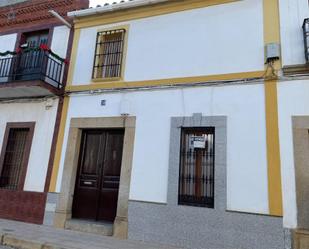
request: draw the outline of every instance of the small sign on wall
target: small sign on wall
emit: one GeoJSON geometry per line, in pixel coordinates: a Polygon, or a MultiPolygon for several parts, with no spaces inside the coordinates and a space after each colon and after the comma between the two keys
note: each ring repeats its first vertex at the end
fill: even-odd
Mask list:
{"type": "Polygon", "coordinates": [[[191,148],[204,149],[206,146],[206,137],[204,136],[193,136],[192,138],[191,136],[190,146],[191,148]]]}
{"type": "Polygon", "coordinates": [[[101,101],[101,106],[106,106],[106,100],[104,99],[102,100],[101,101]]]}

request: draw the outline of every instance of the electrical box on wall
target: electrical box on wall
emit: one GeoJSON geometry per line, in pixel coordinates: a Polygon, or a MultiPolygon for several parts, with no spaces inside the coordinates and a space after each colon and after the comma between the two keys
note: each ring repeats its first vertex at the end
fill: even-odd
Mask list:
{"type": "Polygon", "coordinates": [[[265,50],[266,62],[270,62],[272,61],[279,60],[280,58],[280,45],[277,43],[270,43],[265,46],[265,50]]]}

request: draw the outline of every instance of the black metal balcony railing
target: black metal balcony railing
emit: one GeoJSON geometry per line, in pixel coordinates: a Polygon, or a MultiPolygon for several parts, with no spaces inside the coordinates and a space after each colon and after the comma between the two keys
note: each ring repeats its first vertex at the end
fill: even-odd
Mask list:
{"type": "Polygon", "coordinates": [[[42,50],[36,51],[30,51],[13,55],[9,55],[3,58],[0,57],[0,84],[3,83],[21,81],[40,80],[45,82],[59,89],[61,89],[63,85],[62,83],[65,66],[65,63],[55,58],[50,54],[46,51],[42,50]]]}

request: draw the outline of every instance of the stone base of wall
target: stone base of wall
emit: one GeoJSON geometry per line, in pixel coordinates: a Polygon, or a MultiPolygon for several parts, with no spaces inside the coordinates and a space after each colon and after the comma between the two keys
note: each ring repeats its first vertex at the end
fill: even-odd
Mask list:
{"type": "Polygon", "coordinates": [[[295,230],[293,233],[293,249],[308,249],[309,247],[309,231],[307,230],[295,230]]]}
{"type": "Polygon", "coordinates": [[[49,193],[47,194],[46,207],[45,205],[44,219],[43,224],[49,226],[53,226],[54,224],[54,219],[55,215],[56,207],[58,200],[58,193],[49,193]]]}
{"type": "Polygon", "coordinates": [[[291,235],[290,231],[283,228],[283,223],[282,218],[234,212],[223,212],[205,208],[182,206],[176,206],[130,201],[129,206],[129,239],[168,244],[182,247],[198,249],[280,249],[291,249],[291,235]]]}

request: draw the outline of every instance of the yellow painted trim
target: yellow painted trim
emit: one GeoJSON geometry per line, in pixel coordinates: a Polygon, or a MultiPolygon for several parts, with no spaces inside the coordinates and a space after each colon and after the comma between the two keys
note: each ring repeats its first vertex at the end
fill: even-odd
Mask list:
{"type": "Polygon", "coordinates": [[[93,78],[90,80],[94,83],[99,82],[111,82],[116,81],[120,82],[118,81],[123,81],[123,78],[121,77],[115,77],[111,78],[93,78]]]}
{"type": "Polygon", "coordinates": [[[220,81],[239,80],[256,78],[260,78],[264,75],[264,71],[255,71],[253,72],[247,72],[228,74],[214,75],[193,77],[175,78],[163,79],[157,80],[137,81],[105,82],[97,82],[93,84],[86,83],[82,85],[76,85],[66,86],[66,92],[83,91],[101,89],[123,88],[132,87],[144,87],[155,86],[172,85],[181,84],[211,82],[220,81]]]}
{"type": "Polygon", "coordinates": [[[111,26],[103,28],[99,28],[98,27],[97,32],[103,32],[112,30],[125,29],[126,31],[127,32],[128,32],[130,25],[128,24],[124,25],[121,25],[111,26]]]}
{"type": "MultiPolygon", "coordinates": [[[[265,80],[265,91],[266,125],[267,156],[268,172],[268,192],[269,214],[275,216],[283,216],[282,199],[281,167],[280,156],[279,134],[278,119],[278,113],[277,90],[277,79],[273,80],[265,80]]],[[[280,44],[280,28],[279,5],[278,0],[263,0],[264,16],[264,41],[265,45],[269,43],[276,43],[280,44]]],[[[282,67],[280,59],[274,65],[275,69],[278,70],[282,67]]]]}
{"type": "MultiPolygon", "coordinates": [[[[281,43],[280,30],[280,22],[279,9],[279,5],[278,0],[264,0],[263,4],[264,20],[264,43],[265,45],[271,43],[276,43],[280,44],[281,43]]],[[[282,68],[281,60],[277,60],[279,61],[276,61],[274,67],[278,70],[282,68]]]]}
{"type": "Polygon", "coordinates": [[[268,174],[268,189],[269,207],[269,211],[270,215],[279,216],[283,216],[282,199],[282,194],[281,171],[280,153],[279,136],[278,120],[277,85],[277,80],[273,81],[265,81],[265,91],[266,113],[266,130],[267,135],[266,139],[267,143],[267,152],[268,174]]]}
{"type": "Polygon", "coordinates": [[[117,11],[98,15],[94,15],[89,17],[76,18],[74,22],[75,22],[75,28],[79,29],[82,28],[97,26],[133,20],[172,13],[177,12],[189,10],[216,5],[235,2],[239,1],[241,0],[183,0],[181,1],[170,1],[163,3],[141,7],[117,11]]]}
{"type": "Polygon", "coordinates": [[[66,123],[67,116],[69,105],[69,98],[67,95],[65,98],[64,96],[63,108],[61,116],[60,126],[58,135],[56,148],[54,162],[49,189],[49,192],[54,192],[56,191],[56,187],[59,169],[61,156],[62,148],[64,140],[64,134],[66,123]]]}
{"type": "Polygon", "coordinates": [[[73,77],[75,69],[76,61],[77,57],[78,43],[79,45],[80,35],[81,31],[77,29],[76,28],[74,32],[74,36],[73,40],[71,56],[69,66],[68,76],[67,81],[67,85],[71,85],[73,81],[73,77]]]}

